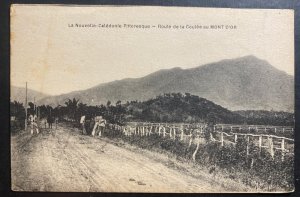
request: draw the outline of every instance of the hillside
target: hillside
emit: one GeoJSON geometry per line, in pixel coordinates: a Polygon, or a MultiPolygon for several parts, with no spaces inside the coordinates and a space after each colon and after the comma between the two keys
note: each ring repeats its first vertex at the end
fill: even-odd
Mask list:
{"type": "MultiPolygon", "coordinates": [[[[25,102],[25,95],[26,89],[22,87],[11,86],[10,94],[11,92],[10,99],[12,101],[17,101],[24,104],[25,102]]],[[[42,99],[46,97],[50,98],[49,97],[49,95],[33,90],[29,89],[27,91],[27,98],[28,102],[33,102],[35,97],[35,101],[41,100],[42,99]]]]}
{"type": "Polygon", "coordinates": [[[228,60],[224,60],[190,69],[172,68],[174,69],[161,70],[141,78],[131,79],[125,79],[99,85],[86,90],[73,92],[66,94],[47,98],[40,100],[40,103],[53,105],[62,104],[65,99],[74,97],[85,103],[92,105],[104,104],[109,100],[114,103],[119,100],[123,101],[141,100],[141,101],[156,97],[157,95],[172,92],[190,93],[212,101],[217,104],[232,110],[265,110],[288,111],[293,111],[294,107],[294,81],[293,77],[275,68],[265,61],[252,56],[228,60]]]}
{"type": "Polygon", "coordinates": [[[186,93],[184,96],[180,93],[171,93],[171,94],[158,95],[155,99],[152,99],[142,102],[133,101],[124,105],[126,109],[127,115],[127,121],[166,122],[185,122],[189,123],[205,121],[209,121],[217,123],[243,123],[244,120],[243,117],[238,114],[232,112],[210,101],[200,97],[186,93]]]}

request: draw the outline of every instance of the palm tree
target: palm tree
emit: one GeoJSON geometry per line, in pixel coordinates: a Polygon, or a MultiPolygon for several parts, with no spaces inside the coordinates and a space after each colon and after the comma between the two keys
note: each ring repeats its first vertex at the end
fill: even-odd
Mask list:
{"type": "Polygon", "coordinates": [[[77,114],[77,118],[79,118],[83,115],[86,115],[87,109],[87,104],[81,103],[81,101],[78,105],[77,111],[76,116],[77,114]]]}
{"type": "Polygon", "coordinates": [[[75,120],[75,115],[78,105],[77,107],[79,100],[78,98],[78,100],[74,98],[71,100],[72,99],[68,99],[65,103],[66,106],[68,111],[69,111],[70,114],[72,119],[75,120]]]}

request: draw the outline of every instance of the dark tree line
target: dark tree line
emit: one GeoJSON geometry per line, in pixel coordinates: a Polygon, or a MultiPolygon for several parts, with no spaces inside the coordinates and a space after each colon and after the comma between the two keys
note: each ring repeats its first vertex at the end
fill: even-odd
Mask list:
{"type": "MultiPolygon", "coordinates": [[[[31,102],[28,103],[27,113],[30,115],[35,113],[42,119],[51,116],[57,118],[61,121],[65,120],[73,122],[79,122],[81,116],[85,115],[87,120],[90,120],[96,116],[102,115],[108,122],[121,124],[127,121],[163,122],[183,122],[187,123],[206,122],[212,125],[217,123],[240,124],[251,124],[286,125],[290,125],[294,123],[294,117],[292,113],[282,112],[252,111],[243,111],[233,112],[206,99],[187,93],[183,94],[179,93],[167,93],[145,101],[136,101],[127,102],[123,104],[119,100],[113,105],[110,100],[104,105],[90,106],[81,102],[75,98],[66,100],[64,104],[53,107],[49,105],[44,105],[36,106],[31,102]]],[[[25,109],[22,103],[21,103],[15,101],[10,103],[11,116],[15,117],[17,121],[24,123],[25,117],[25,109]]]]}

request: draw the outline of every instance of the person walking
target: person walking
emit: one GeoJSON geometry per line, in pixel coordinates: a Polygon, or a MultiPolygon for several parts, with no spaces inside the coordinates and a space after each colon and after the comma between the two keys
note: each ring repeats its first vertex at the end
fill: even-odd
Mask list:
{"type": "Polygon", "coordinates": [[[48,125],[49,129],[52,129],[53,118],[50,114],[47,118],[48,125]]]}
{"type": "Polygon", "coordinates": [[[106,120],[101,117],[103,116],[100,116],[101,118],[99,122],[99,136],[101,136],[104,131],[106,123],[106,120]]]}
{"type": "Polygon", "coordinates": [[[85,120],[86,116],[81,116],[80,123],[82,127],[82,134],[85,135],[86,135],[87,131],[86,133],[85,124],[85,120]]]}
{"type": "Polygon", "coordinates": [[[37,122],[37,116],[35,115],[31,115],[30,114],[29,119],[31,126],[31,133],[32,135],[35,129],[38,135],[39,132],[37,122]]]}

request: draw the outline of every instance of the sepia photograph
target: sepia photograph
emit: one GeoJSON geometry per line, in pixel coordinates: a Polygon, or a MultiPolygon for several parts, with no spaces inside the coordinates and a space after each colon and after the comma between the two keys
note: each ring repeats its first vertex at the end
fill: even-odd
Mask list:
{"type": "Polygon", "coordinates": [[[11,45],[10,68],[10,109],[11,187],[12,191],[49,192],[131,192],[154,193],[288,193],[294,191],[294,132],[295,128],[294,37],[294,11],[287,9],[247,9],[145,6],[103,6],[12,4],[10,11],[11,45]]]}

